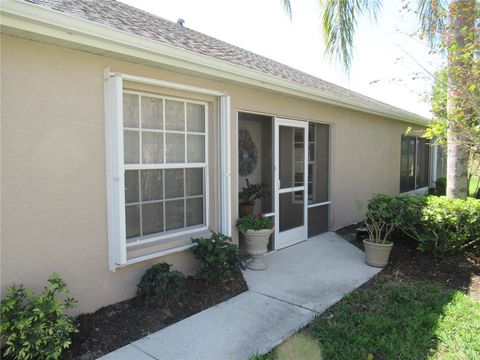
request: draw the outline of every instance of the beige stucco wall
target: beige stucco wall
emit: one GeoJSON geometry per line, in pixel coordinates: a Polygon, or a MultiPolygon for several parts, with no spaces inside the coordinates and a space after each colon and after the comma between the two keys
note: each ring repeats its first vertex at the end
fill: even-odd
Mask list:
{"type": "MultiPolygon", "coordinates": [[[[332,229],[359,220],[355,201],[367,199],[374,192],[397,193],[399,188],[400,136],[408,124],[379,117],[224,83],[143,66],[77,51],[2,35],[1,47],[1,288],[18,281],[29,287],[41,288],[49,274],[56,271],[68,282],[72,296],[79,300],[78,312],[86,312],[133,296],[140,276],[154,261],[145,262],[112,272],[108,271],[107,212],[105,161],[104,102],[103,73],[106,66],[117,71],[226,91],[231,95],[232,125],[232,169],[237,169],[237,114],[239,110],[273,114],[282,117],[332,123],[331,167],[332,229]]],[[[195,264],[190,253],[180,253],[162,258],[184,272],[194,272],[195,264]]],[[[232,193],[237,194],[237,175],[233,170],[232,193]]],[[[232,207],[233,217],[237,216],[237,200],[234,194],[232,207]]],[[[212,218],[218,218],[218,212],[214,212],[212,218]]],[[[212,202],[219,200],[213,195],[212,202]]],[[[214,167],[213,174],[219,175],[214,167]]]]}

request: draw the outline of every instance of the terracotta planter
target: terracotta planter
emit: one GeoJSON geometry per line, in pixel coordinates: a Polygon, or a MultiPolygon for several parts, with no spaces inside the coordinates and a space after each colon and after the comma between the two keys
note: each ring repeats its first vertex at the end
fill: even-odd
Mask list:
{"type": "Polygon", "coordinates": [[[252,214],[254,209],[254,205],[244,204],[240,204],[239,207],[239,213],[240,217],[246,216],[252,214]]]}
{"type": "Polygon", "coordinates": [[[394,243],[380,244],[374,243],[367,240],[363,240],[364,248],[365,248],[366,262],[368,265],[376,267],[385,267],[388,263],[389,257],[394,243]]]}
{"type": "Polygon", "coordinates": [[[262,230],[248,230],[245,232],[243,232],[246,246],[246,250],[249,255],[252,256],[253,260],[245,265],[246,267],[253,270],[264,270],[268,267],[265,261],[264,256],[267,252],[268,241],[273,229],[264,229],[262,230]]]}

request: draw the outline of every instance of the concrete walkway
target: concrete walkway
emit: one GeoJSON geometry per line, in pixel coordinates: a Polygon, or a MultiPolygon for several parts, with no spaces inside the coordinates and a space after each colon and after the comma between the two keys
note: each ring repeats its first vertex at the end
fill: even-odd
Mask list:
{"type": "Polygon", "coordinates": [[[270,267],[265,271],[246,270],[244,275],[250,290],[233,298],[172,325],[102,357],[105,360],[122,360],[126,359],[145,360],[159,359],[177,360],[217,360],[246,359],[257,353],[266,353],[298,329],[306,325],[317,315],[341,299],[346,293],[350,292],[374,276],[380,270],[364,265],[364,253],[334,233],[326,233],[301,243],[268,255],[267,260],[270,267]]]}

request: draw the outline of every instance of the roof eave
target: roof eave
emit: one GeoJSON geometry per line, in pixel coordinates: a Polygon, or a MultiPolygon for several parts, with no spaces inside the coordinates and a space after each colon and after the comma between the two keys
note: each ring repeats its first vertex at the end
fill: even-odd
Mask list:
{"type": "Polygon", "coordinates": [[[410,116],[392,111],[384,111],[359,102],[354,102],[321,90],[303,85],[271,75],[176,47],[123,31],[101,24],[20,0],[4,0],[0,9],[2,30],[30,33],[50,39],[54,39],[64,45],[82,49],[101,54],[123,56],[129,59],[136,59],[143,63],[147,62],[180,70],[234,82],[267,90],[355,110],[406,122],[422,125],[428,124],[429,119],[414,115],[410,116]]]}

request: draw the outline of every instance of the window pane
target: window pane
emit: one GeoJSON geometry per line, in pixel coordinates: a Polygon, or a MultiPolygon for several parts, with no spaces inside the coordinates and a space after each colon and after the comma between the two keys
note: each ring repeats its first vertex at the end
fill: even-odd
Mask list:
{"type": "Polygon", "coordinates": [[[163,100],[161,99],[144,96],[143,95],[141,100],[142,106],[142,128],[147,129],[163,129],[163,100]]]}
{"type": "Polygon", "coordinates": [[[304,141],[304,129],[294,128],[295,138],[294,136],[294,141],[297,142],[303,143],[304,141]]]}
{"type": "Polygon", "coordinates": [[[126,206],[125,210],[126,212],[126,237],[129,238],[136,237],[140,236],[140,206],[138,205],[134,205],[130,206],[126,206]]]}
{"type": "Polygon", "coordinates": [[[178,134],[166,133],[166,157],[167,163],[185,163],[185,150],[184,135],[178,134]]]}
{"type": "Polygon", "coordinates": [[[138,95],[127,94],[123,94],[123,123],[125,127],[130,127],[139,128],[139,99],[138,95]]]}
{"type": "Polygon", "coordinates": [[[303,186],[304,184],[304,175],[303,170],[304,166],[303,162],[296,162],[295,164],[294,162],[294,167],[295,171],[294,176],[294,186],[303,186]]]}
{"type": "Polygon", "coordinates": [[[428,186],[429,162],[429,145],[426,139],[422,138],[418,138],[417,160],[416,173],[416,188],[420,188],[428,186]]]}
{"type": "Polygon", "coordinates": [[[400,191],[404,192],[416,189],[415,188],[415,141],[416,143],[415,137],[407,136],[402,136],[401,145],[401,160],[400,177],[400,191]]]}
{"type": "Polygon", "coordinates": [[[185,114],[184,103],[179,101],[169,100],[165,100],[165,106],[166,128],[168,130],[174,130],[185,131],[185,114]]]}
{"type": "Polygon", "coordinates": [[[139,131],[134,131],[124,130],[124,164],[139,164],[139,131]]]}
{"type": "Polygon", "coordinates": [[[142,159],[143,163],[163,163],[163,133],[153,132],[142,132],[142,159]]]}
{"type": "Polygon", "coordinates": [[[141,173],[142,195],[142,201],[159,200],[163,198],[163,170],[142,170],[141,173]]]}
{"type": "Polygon", "coordinates": [[[138,171],[136,170],[132,171],[126,171],[125,174],[125,202],[127,203],[138,202],[139,200],[139,192],[138,171]]]}
{"type": "Polygon", "coordinates": [[[315,161],[315,145],[314,143],[310,143],[309,146],[309,152],[308,157],[309,155],[308,161],[315,161]]]}
{"type": "Polygon", "coordinates": [[[313,167],[313,163],[311,169],[309,165],[309,181],[312,181],[313,185],[313,203],[321,203],[329,200],[329,125],[321,124],[314,124],[311,131],[315,131],[315,162],[313,167]]]}
{"type": "Polygon", "coordinates": [[[303,162],[304,158],[304,148],[305,144],[303,143],[295,143],[294,146],[294,161],[303,162]]]}
{"type": "Polygon", "coordinates": [[[308,128],[309,133],[308,136],[309,142],[315,142],[315,125],[317,125],[313,123],[309,123],[309,130],[308,128]]]}
{"type": "Polygon", "coordinates": [[[196,225],[203,224],[203,198],[195,198],[193,199],[187,199],[186,202],[186,208],[187,226],[191,226],[196,225]]]}
{"type": "Polygon", "coordinates": [[[166,230],[172,230],[182,228],[184,227],[184,200],[176,200],[174,201],[169,201],[165,203],[166,213],[166,230]]]}
{"type": "Polygon", "coordinates": [[[205,108],[203,105],[187,103],[187,130],[194,132],[205,132],[205,108]]]}
{"type": "Polygon", "coordinates": [[[146,235],[154,233],[163,232],[163,203],[159,202],[159,203],[142,204],[142,217],[143,235],[146,235]]]}
{"type": "Polygon", "coordinates": [[[205,136],[201,135],[187,135],[187,146],[188,150],[187,157],[189,163],[196,162],[205,162],[205,136]]]}
{"type": "Polygon", "coordinates": [[[184,169],[170,169],[165,171],[165,194],[166,198],[175,198],[184,197],[184,182],[183,177],[184,169]]]}
{"type": "Polygon", "coordinates": [[[186,175],[186,196],[190,196],[201,195],[203,194],[203,169],[199,168],[195,169],[185,169],[186,175]]]}

